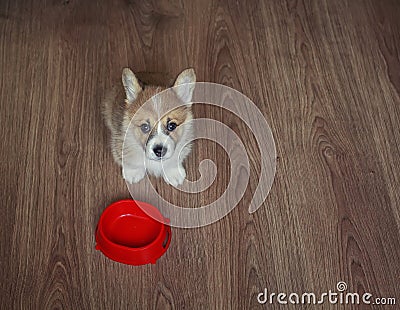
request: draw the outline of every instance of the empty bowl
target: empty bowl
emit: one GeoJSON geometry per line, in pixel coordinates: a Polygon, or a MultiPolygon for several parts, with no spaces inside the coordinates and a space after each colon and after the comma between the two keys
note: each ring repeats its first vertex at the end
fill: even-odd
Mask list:
{"type": "Polygon", "coordinates": [[[171,239],[171,231],[170,226],[164,223],[168,223],[168,219],[164,218],[157,208],[147,203],[129,199],[115,202],[106,208],[103,212],[98,223],[96,231],[96,249],[100,250],[104,255],[113,260],[124,264],[135,265],[153,264],[165,253],[169,246],[171,239]]]}

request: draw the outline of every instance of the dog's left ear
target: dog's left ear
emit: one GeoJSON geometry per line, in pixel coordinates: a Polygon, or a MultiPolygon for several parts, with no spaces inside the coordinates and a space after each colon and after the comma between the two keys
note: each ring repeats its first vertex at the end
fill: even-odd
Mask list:
{"type": "Polygon", "coordinates": [[[180,99],[185,103],[191,106],[191,102],[193,93],[195,87],[194,83],[196,82],[196,77],[195,72],[193,68],[189,68],[182,71],[178,76],[174,84],[174,86],[185,85],[175,88],[174,90],[180,99]]]}

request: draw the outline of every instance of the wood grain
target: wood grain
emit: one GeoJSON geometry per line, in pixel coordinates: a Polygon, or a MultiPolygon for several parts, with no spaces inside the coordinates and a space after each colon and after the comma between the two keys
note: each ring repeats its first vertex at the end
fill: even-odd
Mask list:
{"type": "MultiPolygon", "coordinates": [[[[335,289],[337,281],[346,281],[349,292],[369,292],[378,297],[395,297],[399,304],[400,251],[400,3],[394,0],[320,1],[168,1],[0,1],[0,100],[1,121],[0,134],[1,200],[0,217],[0,309],[238,309],[279,308],[279,304],[259,305],[256,297],[265,287],[271,292],[325,292],[335,289]],[[196,116],[221,120],[240,135],[250,155],[251,181],[239,206],[221,221],[199,229],[174,229],[170,250],[153,266],[132,267],[112,262],[95,250],[94,233],[101,212],[112,201],[130,196],[118,168],[113,162],[108,143],[108,133],[101,118],[100,103],[106,91],[127,65],[137,72],[162,72],[173,77],[186,67],[194,67],[199,80],[225,84],[242,92],[254,101],[268,120],[275,138],[278,159],[277,174],[270,194],[262,207],[254,215],[246,212],[257,184],[262,147],[257,145],[249,129],[235,115],[203,105],[194,106],[196,116]]],[[[218,166],[218,179],[206,192],[192,196],[172,190],[159,180],[154,181],[160,193],[170,200],[198,206],[217,199],[227,186],[229,159],[215,143],[200,140],[188,162],[188,178],[199,178],[198,163],[205,158],[211,158],[218,166]]],[[[321,309],[347,309],[372,307],[324,304],[321,309]]],[[[373,305],[374,309],[395,307],[373,305]]]]}

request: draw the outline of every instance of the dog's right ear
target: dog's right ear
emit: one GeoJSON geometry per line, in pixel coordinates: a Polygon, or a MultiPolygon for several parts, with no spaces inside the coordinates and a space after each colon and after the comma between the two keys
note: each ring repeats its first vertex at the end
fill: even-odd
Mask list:
{"type": "Polygon", "coordinates": [[[122,82],[125,89],[126,97],[126,99],[129,104],[135,101],[142,90],[138,80],[132,71],[128,68],[124,68],[122,74],[122,82]]]}

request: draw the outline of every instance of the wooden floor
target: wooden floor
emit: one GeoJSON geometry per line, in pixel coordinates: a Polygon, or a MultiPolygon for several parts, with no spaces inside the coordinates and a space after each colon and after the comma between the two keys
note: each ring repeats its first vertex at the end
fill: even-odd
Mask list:
{"type": "MultiPolygon", "coordinates": [[[[2,0],[0,4],[0,142],[1,192],[0,225],[0,309],[233,309],[280,308],[276,301],[271,305],[258,305],[257,296],[261,291],[293,293],[335,291],[337,282],[344,281],[348,284],[347,292],[370,293],[377,297],[395,297],[400,304],[400,5],[397,1],[295,1],[133,1],[88,1],[62,0],[42,1],[2,0]],[[268,120],[275,138],[277,151],[277,171],[273,188],[263,206],[255,214],[248,214],[247,209],[257,183],[260,151],[243,123],[231,114],[199,106],[195,107],[196,116],[217,118],[244,135],[252,160],[251,183],[237,208],[217,223],[198,229],[173,229],[173,239],[168,252],[154,265],[134,267],[112,262],[95,249],[94,233],[100,214],[109,203],[130,196],[119,169],[113,162],[100,112],[101,99],[126,65],[137,71],[164,72],[175,75],[186,67],[195,67],[198,80],[226,84],[242,92],[254,101],[268,120]]],[[[229,160],[214,143],[200,141],[187,163],[190,178],[197,178],[197,163],[203,158],[215,159],[220,179],[198,201],[215,200],[224,190],[229,172],[224,167],[229,160]]],[[[171,198],[189,204],[187,195],[175,191],[171,198]]],[[[347,305],[331,305],[326,302],[320,309],[357,308],[347,305]]],[[[160,190],[168,192],[167,185],[159,181],[160,190]]]]}

